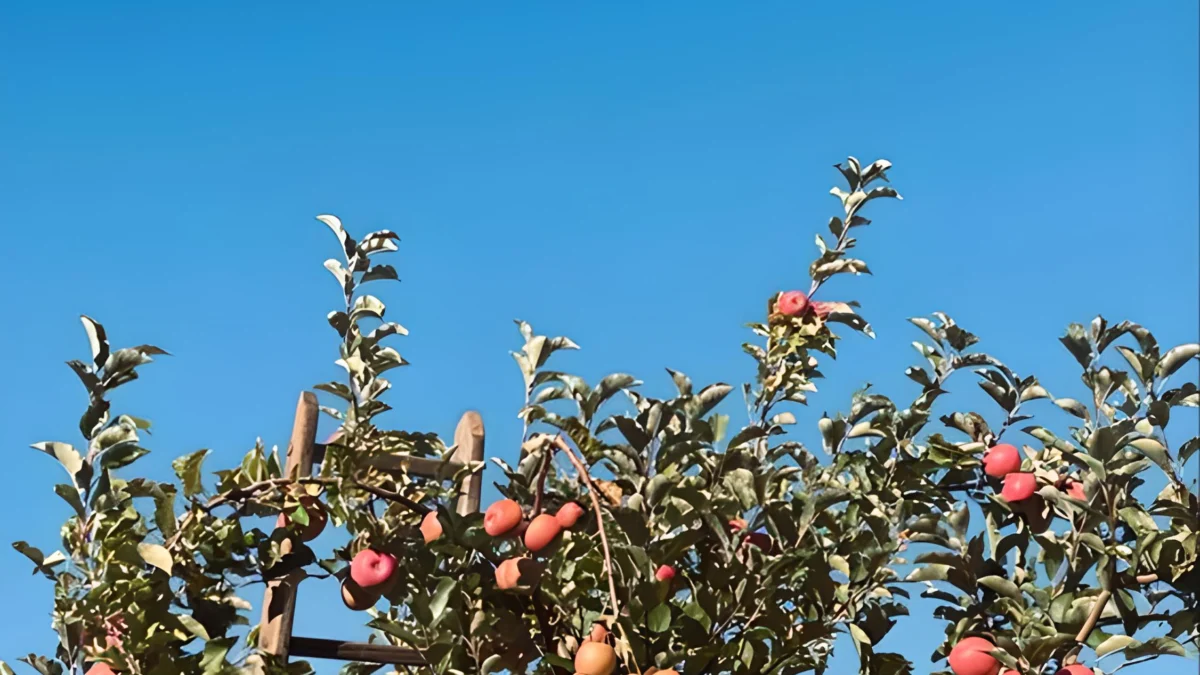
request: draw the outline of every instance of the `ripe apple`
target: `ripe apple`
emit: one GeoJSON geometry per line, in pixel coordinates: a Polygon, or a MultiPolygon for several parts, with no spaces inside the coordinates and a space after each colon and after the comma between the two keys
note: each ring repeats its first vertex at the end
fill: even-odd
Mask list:
{"type": "Polygon", "coordinates": [[[1006,669],[1001,671],[1000,675],[1022,675],[1019,671],[1012,669],[1006,669]]]}
{"type": "Polygon", "coordinates": [[[773,540],[767,533],[761,532],[753,532],[746,535],[744,539],[744,544],[755,546],[765,553],[769,554],[773,552],[773,540]]]}
{"type": "Polygon", "coordinates": [[[1071,498],[1082,501],[1087,501],[1087,496],[1085,492],[1083,482],[1068,479],[1066,483],[1066,494],[1071,498]]]}
{"type": "Polygon", "coordinates": [[[523,516],[520,505],[510,499],[505,499],[494,503],[486,510],[484,518],[484,528],[488,535],[495,537],[502,536],[510,532],[521,522],[523,516]]]}
{"type": "Polygon", "coordinates": [[[300,506],[307,512],[308,524],[302,527],[292,522],[290,512],[285,512],[280,515],[279,525],[293,530],[299,528],[298,536],[302,542],[310,542],[319,536],[324,529],[328,520],[328,511],[316,496],[304,496],[299,499],[300,506]]]}
{"type": "Polygon", "coordinates": [[[341,585],[341,596],[346,607],[355,611],[363,611],[374,606],[381,596],[379,590],[374,588],[370,589],[364,588],[350,578],[346,578],[341,585]]]}
{"type": "Polygon", "coordinates": [[[536,583],[541,571],[540,565],[528,558],[521,557],[503,560],[495,569],[496,586],[502,590],[511,590],[522,584],[529,585],[536,583]]]}
{"type": "Polygon", "coordinates": [[[728,525],[730,532],[734,534],[745,529],[748,525],[746,520],[739,518],[728,520],[728,525]]]}
{"type": "Polygon", "coordinates": [[[1090,668],[1080,664],[1073,664],[1060,669],[1056,675],[1094,675],[1094,671],[1090,668]]]}
{"type": "Polygon", "coordinates": [[[1001,665],[989,652],[996,647],[991,641],[980,637],[966,637],[959,641],[952,649],[948,658],[950,668],[955,675],[998,675],[1001,665]]]}
{"type": "Polygon", "coordinates": [[[576,654],[574,661],[575,670],[577,675],[610,675],[616,667],[616,657],[614,649],[606,643],[589,641],[581,644],[576,654]]]}
{"type": "Polygon", "coordinates": [[[87,670],[86,675],[116,675],[115,673],[109,665],[105,663],[96,663],[87,670]]]}
{"type": "Polygon", "coordinates": [[[584,509],[578,504],[574,502],[568,502],[559,509],[555,517],[563,529],[568,529],[574,526],[578,520],[584,513],[584,509]]]}
{"type": "Polygon", "coordinates": [[[656,579],[661,582],[668,582],[676,576],[676,571],[672,566],[663,564],[658,568],[655,574],[656,579]]]}
{"type": "Polygon", "coordinates": [[[355,556],[351,564],[350,576],[357,584],[366,589],[380,588],[391,579],[397,567],[397,562],[395,557],[389,553],[377,551],[370,549],[364,549],[355,556]]]}
{"type": "Polygon", "coordinates": [[[1035,493],[1037,486],[1036,477],[1031,473],[1014,472],[1007,474],[1004,478],[1004,482],[1001,494],[1002,498],[1011,503],[1019,502],[1029,498],[1035,493]]]}
{"type": "Polygon", "coordinates": [[[442,536],[443,530],[436,511],[431,511],[426,514],[421,523],[420,528],[425,544],[429,544],[442,536]]]}
{"type": "Polygon", "coordinates": [[[1006,475],[1020,470],[1021,464],[1020,453],[1016,447],[1008,444],[999,444],[991,448],[984,454],[983,463],[985,473],[994,478],[1002,478],[1006,475]]]}
{"type": "Polygon", "coordinates": [[[782,314],[790,316],[798,316],[804,313],[808,309],[809,303],[808,297],[804,292],[797,290],[781,293],[777,302],[777,311],[782,314]]]}
{"type": "Polygon", "coordinates": [[[534,518],[530,523],[524,535],[524,541],[527,549],[533,552],[540,551],[551,543],[562,531],[562,526],[554,516],[543,513],[534,518]]]}

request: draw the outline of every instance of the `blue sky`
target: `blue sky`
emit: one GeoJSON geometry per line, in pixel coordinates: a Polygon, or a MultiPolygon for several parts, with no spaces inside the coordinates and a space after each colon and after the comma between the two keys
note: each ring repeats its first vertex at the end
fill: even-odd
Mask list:
{"type": "MultiPolygon", "coordinates": [[[[753,364],[738,348],[770,292],[806,285],[814,235],[839,206],[826,192],[839,178],[831,165],[847,156],[890,159],[904,202],[875,206],[859,249],[876,275],[830,284],[828,298],[860,300],[880,338],[847,340],[802,421],[801,439],[813,442],[819,413],[844,407],[850,392],[868,381],[901,400],[914,394],[901,372],[915,359],[906,318],[944,310],[984,338],[983,347],[1059,395],[1078,394],[1075,366],[1056,340],[1067,323],[1100,314],[1147,324],[1166,345],[1196,340],[1198,318],[1197,7],[1195,2],[1105,3],[920,3],[918,7],[784,3],[525,3],[517,7],[375,3],[4,3],[0,23],[7,67],[0,81],[0,178],[6,222],[0,279],[6,381],[0,437],[8,466],[2,540],[25,539],[53,551],[67,508],[50,493],[62,470],[27,445],[49,439],[73,441],[86,397],[63,361],[86,353],[79,313],[104,321],[117,345],[155,343],[172,352],[117,398],[118,409],[154,420],[153,453],[139,464],[152,477],[167,479],[173,456],[211,447],[210,469],[230,465],[259,437],[284,446],[298,391],[335,376],[336,337],[322,319],[339,297],[321,262],[337,252],[332,237],[312,216],[335,212],[353,232],[389,227],[404,238],[394,260],[404,281],[384,295],[393,317],[413,332],[395,346],[415,365],[395,378],[390,424],[450,434],[464,409],[483,412],[490,454],[512,459],[520,437],[521,379],[507,351],[520,345],[512,318],[528,319],[539,332],[569,335],[584,347],[558,364],[593,380],[610,371],[631,371],[660,394],[671,388],[663,366],[683,370],[699,382],[746,380],[753,364]]],[[[51,649],[49,583],[29,579],[27,562],[12,550],[0,556],[6,606],[0,658],[51,649]]],[[[298,634],[365,637],[331,585],[312,584],[302,594],[298,634]]],[[[914,619],[883,645],[914,655],[920,672],[943,627],[914,619]]],[[[1163,673],[1194,672],[1195,662],[1160,660],[1147,667],[1163,673]]],[[[979,401],[965,380],[958,387],[972,406],[979,401]]]]}

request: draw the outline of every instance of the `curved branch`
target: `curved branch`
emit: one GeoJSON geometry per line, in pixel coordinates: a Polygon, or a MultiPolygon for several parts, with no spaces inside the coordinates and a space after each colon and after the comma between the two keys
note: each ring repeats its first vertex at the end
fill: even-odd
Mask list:
{"type": "Polygon", "coordinates": [[[398,503],[421,515],[427,514],[431,510],[401,494],[368,484],[356,479],[344,479],[340,477],[308,477],[295,479],[289,477],[264,480],[214,496],[204,503],[197,503],[179,522],[176,532],[165,544],[166,548],[171,549],[177,546],[185,528],[194,520],[197,509],[209,514],[218,507],[250,498],[262,492],[292,484],[336,485],[341,488],[347,481],[352,486],[384,499],[398,503]]]}
{"type": "Polygon", "coordinates": [[[551,442],[557,448],[563,451],[588,487],[600,537],[605,566],[614,618],[619,616],[619,604],[614,577],[612,559],[604,524],[602,509],[598,497],[599,491],[593,482],[587,468],[561,436],[555,436],[551,442]]]}

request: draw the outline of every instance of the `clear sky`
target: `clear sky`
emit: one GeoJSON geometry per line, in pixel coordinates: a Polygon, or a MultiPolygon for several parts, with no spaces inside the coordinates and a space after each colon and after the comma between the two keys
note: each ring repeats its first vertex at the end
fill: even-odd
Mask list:
{"type": "MultiPolygon", "coordinates": [[[[400,284],[385,290],[392,317],[413,332],[395,345],[414,365],[396,377],[391,425],[450,434],[464,409],[483,412],[490,454],[512,459],[520,437],[521,378],[507,351],[520,345],[512,318],[527,318],[539,332],[569,335],[584,347],[557,364],[594,380],[610,371],[632,371],[660,395],[672,387],[663,366],[685,371],[698,381],[744,382],[754,371],[739,346],[772,291],[806,286],[814,236],[839,206],[826,190],[841,179],[830,166],[848,155],[894,161],[893,183],[907,199],[874,207],[859,249],[876,275],[832,283],[829,299],[859,299],[879,338],[848,338],[802,421],[801,440],[815,440],[814,420],[868,380],[903,401],[914,393],[901,371],[915,360],[907,318],[943,309],[984,338],[983,347],[1059,395],[1078,395],[1077,367],[1056,340],[1067,323],[1102,314],[1147,324],[1166,345],[1196,340],[1198,319],[1197,4],[1193,1],[1057,3],[794,3],[524,3],[516,4],[11,2],[0,5],[0,201],[4,214],[0,294],[5,490],[0,490],[1,536],[53,549],[68,508],[50,491],[62,469],[27,446],[39,440],[77,441],[76,423],[86,397],[63,361],[87,353],[79,313],[104,321],[116,345],[154,343],[172,351],[117,397],[115,408],[154,420],[153,453],[138,465],[153,478],[168,479],[172,457],[211,447],[210,470],[233,464],[256,439],[284,446],[298,392],[335,375],[336,336],[323,319],[340,298],[322,262],[337,246],[315,214],[336,213],[354,233],[385,227],[401,233],[400,284]]],[[[52,650],[50,584],[31,577],[23,556],[0,553],[0,659],[52,650]]],[[[297,634],[366,638],[330,582],[304,585],[297,634]]],[[[909,653],[922,673],[944,627],[914,618],[881,647],[909,653]]],[[[1145,667],[1166,674],[1195,673],[1195,662],[1163,659],[1145,667]]]]}

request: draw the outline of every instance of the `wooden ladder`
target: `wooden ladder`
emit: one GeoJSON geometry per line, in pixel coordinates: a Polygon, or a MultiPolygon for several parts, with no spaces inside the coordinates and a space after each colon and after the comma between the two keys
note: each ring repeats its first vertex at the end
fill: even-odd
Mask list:
{"type": "MultiPolygon", "coordinates": [[[[416,650],[392,645],[294,636],[292,632],[298,586],[304,575],[303,570],[297,570],[283,577],[269,581],[264,593],[262,618],[259,628],[258,645],[265,653],[281,657],[285,664],[290,656],[367,662],[394,665],[424,665],[425,661],[416,650]]],[[[468,411],[459,421],[454,436],[455,452],[449,462],[416,457],[388,456],[378,458],[371,463],[384,471],[405,472],[410,475],[433,477],[451,474],[469,463],[482,461],[484,457],[484,425],[478,412],[468,411]]],[[[314,464],[322,460],[325,447],[315,442],[319,411],[317,399],[313,393],[305,392],[300,395],[286,457],[285,476],[309,477],[314,464]]],[[[482,472],[476,472],[463,481],[456,503],[457,512],[464,515],[479,511],[482,486],[482,472]]],[[[280,545],[283,555],[291,551],[291,540],[286,540],[280,545]]]]}

